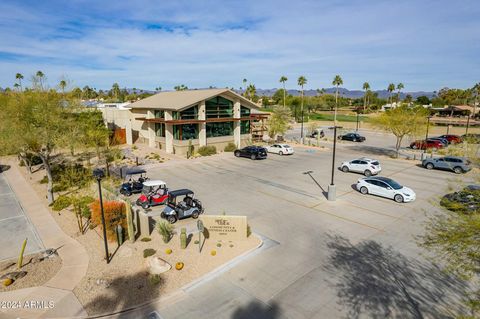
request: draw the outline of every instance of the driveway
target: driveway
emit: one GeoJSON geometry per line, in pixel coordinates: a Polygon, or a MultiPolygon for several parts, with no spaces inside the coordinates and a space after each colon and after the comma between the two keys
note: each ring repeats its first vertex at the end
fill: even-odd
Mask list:
{"type": "Polygon", "coordinates": [[[2,172],[0,174],[0,248],[0,261],[13,258],[17,258],[20,252],[23,240],[27,238],[27,245],[25,250],[25,254],[37,252],[43,249],[43,245],[35,229],[24,212],[16,197],[2,172]]]}

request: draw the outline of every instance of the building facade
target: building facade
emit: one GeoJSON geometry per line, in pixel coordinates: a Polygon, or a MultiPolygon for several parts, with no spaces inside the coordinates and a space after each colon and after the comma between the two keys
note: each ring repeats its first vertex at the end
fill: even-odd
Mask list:
{"type": "Polygon", "coordinates": [[[148,143],[149,147],[161,148],[168,153],[181,154],[186,154],[190,143],[196,149],[201,146],[212,145],[216,146],[217,150],[222,150],[227,144],[232,142],[238,147],[244,146],[252,137],[252,122],[265,117],[265,114],[259,114],[257,105],[244,97],[228,89],[209,89],[169,92],[162,92],[129,105],[130,111],[130,121],[126,125],[127,144],[131,144],[138,140],[148,143]]]}

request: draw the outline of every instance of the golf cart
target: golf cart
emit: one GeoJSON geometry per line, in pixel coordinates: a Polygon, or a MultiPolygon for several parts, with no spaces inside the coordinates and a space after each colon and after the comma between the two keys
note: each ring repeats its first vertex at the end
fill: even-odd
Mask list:
{"type": "Polygon", "coordinates": [[[169,192],[167,205],[161,214],[161,217],[165,219],[172,224],[176,222],[177,220],[189,217],[196,219],[202,214],[204,210],[200,201],[194,198],[194,192],[188,189],[180,189],[169,192]]]}
{"type": "Polygon", "coordinates": [[[137,199],[136,204],[142,208],[147,209],[152,206],[156,206],[166,204],[168,197],[168,189],[165,182],[158,180],[150,180],[143,183],[142,195],[137,199]]]}
{"type": "Polygon", "coordinates": [[[121,185],[120,190],[121,195],[130,196],[134,193],[140,193],[143,188],[143,184],[148,178],[146,175],[146,170],[137,168],[134,168],[126,170],[125,175],[125,180],[129,179],[121,185]],[[137,177],[135,176],[140,175],[137,177]]]}

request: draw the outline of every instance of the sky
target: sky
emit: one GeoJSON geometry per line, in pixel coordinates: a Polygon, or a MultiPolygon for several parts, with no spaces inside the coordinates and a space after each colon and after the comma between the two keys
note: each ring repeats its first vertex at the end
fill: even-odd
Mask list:
{"type": "Polygon", "coordinates": [[[93,1],[41,1],[1,0],[0,5],[0,87],[13,87],[16,72],[24,75],[24,85],[29,85],[29,79],[39,69],[45,74],[50,86],[54,86],[62,79],[67,79],[70,87],[89,85],[98,89],[109,89],[115,81],[122,87],[171,90],[175,85],[186,84],[189,88],[222,87],[242,87],[244,78],[259,88],[280,88],[279,78],[284,74],[288,79],[287,88],[298,89],[297,78],[302,75],[308,79],[306,89],[328,88],[336,74],[342,75],[345,89],[360,89],[366,80],[373,90],[385,89],[389,83],[403,83],[406,91],[434,91],[444,87],[467,88],[480,81],[480,1],[426,1],[420,0],[386,1],[363,0],[337,1],[333,0],[293,1],[248,0],[190,1],[179,0],[93,1]]]}

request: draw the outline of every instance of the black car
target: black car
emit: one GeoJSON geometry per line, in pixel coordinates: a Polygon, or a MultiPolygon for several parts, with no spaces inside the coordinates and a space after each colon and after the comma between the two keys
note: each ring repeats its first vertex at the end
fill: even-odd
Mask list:
{"type": "Polygon", "coordinates": [[[480,209],[480,185],[469,185],[462,190],[457,192],[447,194],[441,199],[440,204],[447,209],[452,211],[466,213],[478,212],[480,209]]]}
{"type": "Polygon", "coordinates": [[[362,142],[366,140],[366,138],[357,133],[346,133],[348,134],[338,136],[339,141],[340,140],[344,140],[356,142],[362,142]]]}
{"type": "Polygon", "coordinates": [[[267,158],[267,151],[265,148],[258,146],[248,146],[241,149],[235,150],[234,155],[237,157],[247,157],[253,160],[258,159],[263,159],[267,158]]]}

